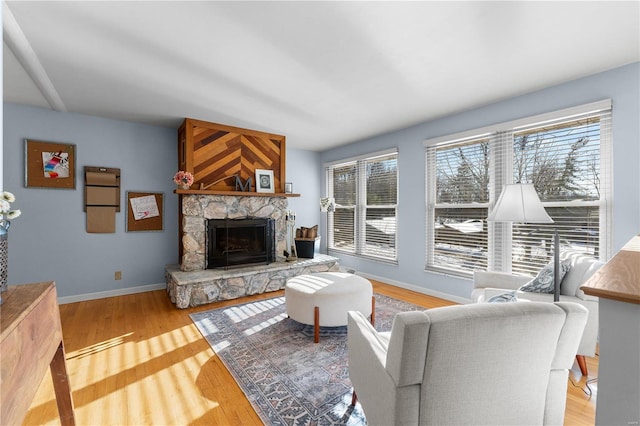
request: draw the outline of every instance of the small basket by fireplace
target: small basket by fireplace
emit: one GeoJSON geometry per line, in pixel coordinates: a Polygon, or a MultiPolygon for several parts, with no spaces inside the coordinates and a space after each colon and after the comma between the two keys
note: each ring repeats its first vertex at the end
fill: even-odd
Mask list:
{"type": "Polygon", "coordinates": [[[295,243],[297,255],[298,258],[305,258],[314,259],[314,252],[319,252],[320,248],[320,243],[321,237],[319,236],[315,238],[295,238],[295,243]]]}
{"type": "Polygon", "coordinates": [[[320,249],[320,236],[318,236],[318,225],[309,228],[303,227],[296,229],[295,243],[297,255],[298,258],[314,258],[314,253],[320,249]]]}

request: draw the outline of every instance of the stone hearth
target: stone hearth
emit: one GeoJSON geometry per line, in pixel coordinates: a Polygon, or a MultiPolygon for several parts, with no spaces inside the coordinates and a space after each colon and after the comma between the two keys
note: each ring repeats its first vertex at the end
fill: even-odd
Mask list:
{"type": "Polygon", "coordinates": [[[166,269],[167,292],[177,308],[186,308],[224,300],[234,299],[244,296],[263,293],[283,289],[288,278],[299,275],[317,272],[339,271],[339,264],[337,258],[316,253],[314,259],[303,259],[293,262],[275,262],[268,265],[261,264],[229,269],[213,269],[193,271],[182,271],[178,265],[169,265],[166,269]]]}

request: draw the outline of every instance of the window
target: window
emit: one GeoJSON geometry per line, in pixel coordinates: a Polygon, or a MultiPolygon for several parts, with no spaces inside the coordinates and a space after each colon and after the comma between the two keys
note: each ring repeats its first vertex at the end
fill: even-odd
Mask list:
{"type": "Polygon", "coordinates": [[[428,191],[428,197],[432,198],[431,206],[427,215],[432,232],[433,243],[432,249],[427,251],[430,255],[429,265],[442,265],[447,268],[461,268],[465,270],[486,269],[488,242],[486,224],[489,202],[489,140],[485,138],[478,138],[457,143],[440,146],[428,153],[427,170],[435,170],[433,178],[426,183],[433,185],[432,191],[428,191]]]}
{"type": "Polygon", "coordinates": [[[605,260],[610,252],[610,132],[610,100],[571,109],[425,142],[427,169],[427,247],[426,269],[462,276],[471,276],[473,269],[488,269],[534,275],[553,258],[553,233],[557,228],[561,241],[561,250],[579,250],[605,260]],[[543,204],[555,223],[545,224],[488,223],[486,219],[504,184],[516,182],[533,183],[543,204]]]}
{"type": "Polygon", "coordinates": [[[397,186],[398,181],[397,158],[397,150],[374,154],[361,158],[347,160],[326,166],[328,195],[335,199],[335,210],[328,213],[328,246],[330,250],[389,261],[397,261],[396,243],[397,239],[397,186]]]}

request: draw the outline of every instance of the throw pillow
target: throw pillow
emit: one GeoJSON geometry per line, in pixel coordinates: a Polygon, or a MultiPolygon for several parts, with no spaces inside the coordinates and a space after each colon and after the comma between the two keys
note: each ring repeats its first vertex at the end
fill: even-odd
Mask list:
{"type": "Polygon", "coordinates": [[[514,290],[513,292],[505,293],[491,297],[487,302],[490,303],[494,303],[499,302],[497,303],[508,302],[517,302],[517,298],[514,290]]]}
{"type": "MultiPolygon", "coordinates": [[[[552,261],[542,269],[535,278],[530,281],[519,288],[520,291],[542,293],[554,293],[554,266],[552,261]]],[[[568,261],[560,262],[560,283],[570,268],[570,264],[568,261]]]]}

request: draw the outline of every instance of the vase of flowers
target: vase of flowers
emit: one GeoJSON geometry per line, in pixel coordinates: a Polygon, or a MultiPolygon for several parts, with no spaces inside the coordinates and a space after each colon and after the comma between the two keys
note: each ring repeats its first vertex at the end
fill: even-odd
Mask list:
{"type": "MultiPolygon", "coordinates": [[[[21,214],[21,210],[11,210],[11,203],[15,201],[15,196],[11,193],[6,191],[1,193],[0,202],[0,293],[7,291],[8,269],[8,241],[9,229],[11,224],[10,220],[16,218],[21,214]]],[[[0,303],[2,303],[1,295],[0,297],[0,303]]]]}
{"type": "Polygon", "coordinates": [[[193,175],[189,172],[183,171],[178,171],[174,176],[173,181],[178,185],[180,189],[189,189],[189,187],[193,184],[194,180],[194,179],[193,175]]]}

